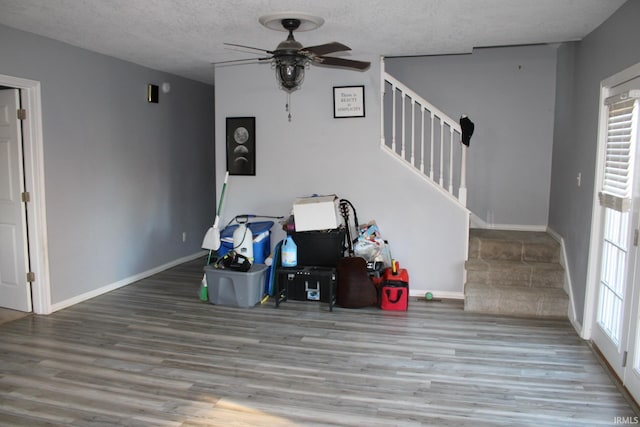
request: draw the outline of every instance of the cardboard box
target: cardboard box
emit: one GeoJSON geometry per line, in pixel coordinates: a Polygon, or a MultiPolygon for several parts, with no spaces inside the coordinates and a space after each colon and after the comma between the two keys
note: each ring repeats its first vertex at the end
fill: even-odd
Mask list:
{"type": "Polygon", "coordinates": [[[335,195],[321,196],[302,198],[296,199],[293,206],[293,212],[296,231],[309,231],[333,229],[338,228],[340,221],[338,211],[339,198],[335,195]]]}

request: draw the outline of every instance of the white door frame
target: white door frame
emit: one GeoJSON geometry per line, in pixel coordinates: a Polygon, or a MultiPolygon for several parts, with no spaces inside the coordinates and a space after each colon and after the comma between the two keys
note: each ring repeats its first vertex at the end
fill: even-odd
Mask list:
{"type": "Polygon", "coordinates": [[[31,194],[31,202],[27,203],[27,224],[29,232],[29,254],[31,270],[35,273],[36,279],[32,286],[32,306],[35,314],[51,314],[50,276],[49,269],[45,199],[45,184],[42,122],[40,82],[0,74],[0,85],[20,89],[22,106],[27,112],[26,119],[22,121],[23,131],[25,189],[31,194]]]}
{"type": "Polygon", "coordinates": [[[599,263],[600,257],[600,242],[602,238],[602,231],[600,226],[602,218],[598,195],[602,185],[605,150],[607,127],[607,111],[602,106],[612,87],[622,84],[640,75],[640,62],[602,81],[600,87],[599,111],[597,152],[592,211],[592,216],[587,277],[587,285],[585,294],[584,311],[581,337],[587,340],[591,339],[593,327],[595,321],[600,267],[599,263]]]}

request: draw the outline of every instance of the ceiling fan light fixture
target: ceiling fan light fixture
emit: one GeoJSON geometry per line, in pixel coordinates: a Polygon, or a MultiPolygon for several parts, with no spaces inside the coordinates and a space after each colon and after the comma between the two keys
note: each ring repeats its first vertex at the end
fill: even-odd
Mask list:
{"type": "Polygon", "coordinates": [[[305,47],[294,38],[294,31],[308,31],[316,29],[324,23],[324,19],[320,17],[298,12],[282,12],[279,13],[261,16],[258,21],[267,28],[275,30],[288,32],[287,38],[278,44],[275,50],[269,50],[231,43],[224,43],[226,45],[264,52],[272,56],[253,59],[258,61],[269,60],[276,73],[276,78],[281,89],[285,90],[289,97],[292,92],[300,87],[305,75],[305,68],[314,63],[335,67],[349,68],[362,71],[369,67],[370,62],[327,56],[328,54],[352,50],[348,47],[338,42],[333,42],[305,47]]]}
{"type": "Polygon", "coordinates": [[[298,88],[301,84],[304,78],[305,68],[306,65],[304,61],[294,57],[282,57],[277,59],[276,64],[276,76],[279,83],[282,88],[290,92],[298,88]]]}

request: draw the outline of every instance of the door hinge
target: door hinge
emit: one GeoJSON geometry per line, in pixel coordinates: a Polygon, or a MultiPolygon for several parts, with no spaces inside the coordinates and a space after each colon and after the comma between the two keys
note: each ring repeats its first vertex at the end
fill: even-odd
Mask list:
{"type": "Polygon", "coordinates": [[[22,192],[21,196],[22,200],[22,202],[26,203],[30,202],[30,193],[25,191],[26,192],[22,192]]]}
{"type": "Polygon", "coordinates": [[[639,234],[639,230],[635,228],[634,233],[633,245],[637,247],[638,246],[639,234]]]}
{"type": "Polygon", "coordinates": [[[623,352],[622,363],[622,367],[626,367],[627,364],[628,352],[626,351],[623,352]]]}
{"type": "Polygon", "coordinates": [[[35,274],[34,272],[28,272],[27,275],[27,282],[31,282],[29,283],[35,282],[36,279],[35,274]]]}
{"type": "Polygon", "coordinates": [[[17,116],[18,120],[25,120],[26,118],[26,110],[24,109],[18,109],[17,112],[17,116]]]}

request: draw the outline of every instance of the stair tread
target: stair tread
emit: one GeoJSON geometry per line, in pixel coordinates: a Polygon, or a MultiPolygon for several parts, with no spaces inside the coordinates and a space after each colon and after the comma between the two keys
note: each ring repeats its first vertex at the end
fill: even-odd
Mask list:
{"type": "Polygon", "coordinates": [[[477,229],[475,228],[470,230],[469,234],[471,239],[475,238],[496,241],[513,241],[529,243],[542,243],[559,244],[556,240],[547,233],[542,231],[538,232],[506,230],[486,229],[477,229]]]}
{"type": "Polygon", "coordinates": [[[465,297],[465,310],[489,314],[543,317],[567,317],[569,298],[564,289],[564,268],[560,263],[560,243],[545,232],[536,232],[504,230],[470,229],[469,259],[465,263],[467,278],[464,291],[465,297]]]}
{"type": "Polygon", "coordinates": [[[556,288],[550,287],[546,288],[542,287],[536,287],[516,286],[501,284],[474,282],[469,282],[465,284],[465,294],[469,294],[477,292],[503,292],[507,294],[512,293],[517,293],[533,295],[535,294],[542,295],[551,295],[569,298],[563,288],[556,288]]]}
{"type": "Polygon", "coordinates": [[[546,232],[535,232],[504,230],[471,229],[469,241],[469,258],[523,261],[542,262],[558,262],[560,258],[560,244],[546,232]]]}
{"type": "Polygon", "coordinates": [[[559,263],[555,262],[525,261],[502,260],[492,259],[484,259],[474,258],[466,261],[465,266],[467,270],[471,269],[482,270],[493,268],[501,269],[510,268],[534,268],[563,271],[565,269],[559,263]]]}
{"type": "Polygon", "coordinates": [[[541,318],[567,318],[569,298],[563,289],[547,289],[503,286],[491,284],[473,283],[466,283],[465,288],[465,311],[497,315],[522,316],[541,318]]]}

